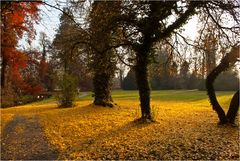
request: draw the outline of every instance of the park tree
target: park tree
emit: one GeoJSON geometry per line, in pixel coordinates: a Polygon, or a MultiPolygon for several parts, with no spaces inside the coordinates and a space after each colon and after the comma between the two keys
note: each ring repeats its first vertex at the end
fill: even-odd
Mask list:
{"type": "Polygon", "coordinates": [[[39,21],[38,12],[38,7],[39,3],[34,2],[34,3],[23,2],[19,3],[15,2],[2,2],[1,5],[1,63],[2,61],[1,68],[1,87],[4,87],[6,80],[6,76],[7,74],[11,77],[17,76],[20,81],[21,79],[20,69],[25,67],[26,65],[27,56],[23,53],[17,50],[17,46],[18,40],[22,38],[23,34],[26,32],[30,42],[33,38],[34,34],[33,23],[39,21]]]}
{"type": "Polygon", "coordinates": [[[234,65],[239,57],[240,50],[240,46],[236,46],[232,48],[232,50],[228,53],[227,53],[225,57],[223,57],[219,65],[215,68],[213,70],[207,77],[206,81],[206,85],[207,91],[210,101],[211,104],[213,108],[217,113],[220,121],[219,123],[222,124],[230,123],[234,123],[239,107],[239,90],[234,94],[230,103],[229,109],[226,115],[225,113],[218,101],[216,97],[216,96],[213,84],[218,75],[222,72],[229,69],[230,67],[234,65]]]}
{"type": "MultiPolygon", "coordinates": [[[[51,62],[55,62],[57,70],[62,72],[62,77],[66,76],[67,77],[71,77],[73,78],[59,79],[61,80],[59,85],[64,89],[66,89],[67,97],[69,90],[74,92],[78,89],[82,90],[92,90],[92,84],[93,70],[96,69],[92,67],[92,62],[95,57],[92,57],[91,42],[93,36],[89,36],[91,35],[87,28],[83,28],[83,25],[79,24],[75,20],[74,14],[76,14],[72,7],[66,7],[62,9],[62,14],[60,18],[60,25],[58,31],[54,40],[53,41],[53,52],[50,58],[51,62]],[[76,84],[73,86],[69,86],[67,87],[73,89],[71,90],[64,87],[67,83],[67,82],[76,84]]],[[[78,6],[73,6],[78,9],[78,6]]],[[[72,96],[76,96],[73,93],[72,96]]],[[[70,99],[73,100],[75,99],[70,99]]]]}
{"type": "Polygon", "coordinates": [[[205,79],[206,77],[216,66],[217,55],[221,55],[219,52],[220,52],[223,50],[223,46],[224,42],[227,43],[222,37],[222,33],[215,30],[217,27],[215,23],[210,20],[209,15],[205,14],[201,14],[203,15],[199,15],[199,21],[203,22],[205,22],[199,25],[202,25],[199,30],[199,34],[195,41],[196,46],[195,47],[195,52],[200,54],[201,56],[201,70],[202,78],[205,79]]]}
{"type": "Polygon", "coordinates": [[[80,90],[92,90],[92,72],[89,65],[91,61],[89,52],[90,50],[90,38],[87,28],[83,29],[81,25],[80,25],[75,21],[74,14],[75,14],[71,7],[66,7],[62,10],[62,14],[60,18],[60,25],[58,31],[55,38],[53,42],[53,49],[54,53],[52,53],[51,60],[57,64],[58,68],[63,67],[64,71],[69,73],[77,77],[77,85],[80,90]]]}
{"type": "Polygon", "coordinates": [[[115,17],[119,15],[120,9],[120,2],[115,1],[109,2],[105,1],[103,2],[97,1],[93,1],[92,8],[89,17],[90,25],[89,29],[91,34],[91,40],[90,38],[91,45],[91,49],[90,53],[91,57],[91,68],[93,72],[93,82],[94,104],[97,105],[113,107],[113,101],[111,97],[111,89],[115,72],[116,72],[116,65],[117,61],[116,57],[115,52],[111,46],[113,43],[113,37],[117,34],[117,29],[113,21],[115,17]]]}
{"type": "Polygon", "coordinates": [[[75,57],[79,54],[78,53],[73,51],[72,49],[72,45],[74,42],[76,38],[77,30],[78,30],[76,25],[71,19],[73,16],[71,12],[68,8],[64,8],[64,14],[63,12],[60,18],[60,25],[57,31],[57,33],[53,41],[52,45],[54,49],[54,52],[52,56],[51,54],[52,59],[56,59],[58,62],[59,69],[60,68],[62,68],[65,73],[71,73],[71,67],[75,57]]]}
{"type": "Polygon", "coordinates": [[[27,67],[28,58],[27,54],[17,48],[18,41],[25,35],[30,43],[33,38],[35,34],[34,29],[34,25],[39,19],[38,10],[39,2],[11,2],[5,1],[1,3],[1,82],[2,96],[7,97],[7,95],[16,97],[12,99],[7,98],[10,103],[13,100],[17,98],[16,91],[24,90],[27,85],[23,78],[22,70],[27,67]]]}
{"type": "Polygon", "coordinates": [[[41,83],[47,91],[50,91],[52,89],[51,78],[51,70],[49,66],[48,58],[50,54],[51,47],[51,43],[46,33],[42,32],[40,33],[40,37],[39,39],[40,45],[42,49],[41,50],[41,57],[40,62],[39,75],[41,82],[41,83]]]}
{"type": "Polygon", "coordinates": [[[62,107],[70,107],[74,106],[74,101],[76,97],[77,91],[77,83],[76,76],[73,72],[74,64],[79,53],[73,50],[71,45],[74,43],[75,37],[78,32],[77,33],[77,28],[76,24],[71,20],[73,16],[71,12],[68,8],[64,8],[62,14],[60,18],[60,25],[52,44],[54,52],[52,53],[51,58],[51,59],[56,61],[57,66],[55,67],[58,72],[58,86],[61,90],[61,91],[57,97],[59,102],[59,106],[62,107]]]}
{"type": "Polygon", "coordinates": [[[41,64],[42,57],[40,52],[35,49],[29,49],[24,51],[24,53],[26,53],[28,57],[27,64],[26,62],[27,66],[23,69],[22,74],[22,76],[24,80],[25,84],[24,89],[24,95],[30,95],[35,96],[42,92],[44,90],[44,86],[41,81],[41,77],[39,77],[39,76],[41,72],[42,65],[41,64]]]}
{"type": "MultiPolygon", "coordinates": [[[[68,16],[70,21],[76,25],[78,29],[77,32],[72,33],[68,33],[68,36],[72,35],[72,39],[67,41],[72,42],[68,45],[71,49],[78,48],[84,49],[84,51],[87,55],[88,60],[84,60],[90,70],[93,86],[94,105],[99,105],[113,107],[113,101],[111,97],[111,90],[113,82],[114,75],[116,71],[117,67],[116,68],[117,61],[115,51],[112,46],[114,37],[116,37],[117,29],[116,24],[113,22],[120,11],[120,6],[121,2],[107,2],[93,1],[89,3],[86,1],[82,1],[80,2],[71,2],[68,8],[74,14],[80,14],[82,19],[80,23],[77,18],[65,11],[58,8],[57,9],[61,10],[66,17],[68,16]]],[[[57,8],[47,3],[44,3],[50,6],[55,8],[57,8]]]]}
{"type": "Polygon", "coordinates": [[[148,77],[149,76],[148,67],[151,62],[151,53],[153,45],[158,41],[162,41],[167,38],[171,36],[172,33],[186,23],[189,18],[194,14],[196,14],[196,8],[201,7],[203,4],[200,2],[192,1],[182,4],[175,1],[143,1],[137,2],[127,2],[124,12],[127,13],[122,15],[122,20],[128,29],[125,33],[127,41],[135,52],[136,54],[136,63],[135,67],[136,79],[139,91],[141,105],[141,112],[142,116],[140,120],[146,121],[148,120],[152,120],[150,104],[150,89],[148,77]],[[172,24],[167,23],[168,19],[174,14],[176,15],[175,19],[172,24]],[[129,34],[128,32],[133,32],[129,34]]]}
{"type": "Polygon", "coordinates": [[[206,28],[197,40],[198,45],[197,48],[198,50],[200,47],[200,51],[202,51],[202,70],[203,78],[205,78],[216,66],[216,53],[218,49],[219,44],[217,44],[221,41],[219,35],[216,34],[215,28],[216,26],[212,23],[214,22],[210,22],[206,25],[205,29],[206,28]]]}
{"type": "MultiPolygon", "coordinates": [[[[126,2],[124,7],[122,16],[120,19],[123,23],[124,34],[126,38],[126,44],[130,44],[130,45],[136,54],[136,66],[135,64],[136,79],[139,91],[141,105],[141,110],[142,116],[140,120],[146,121],[147,120],[152,120],[150,104],[150,89],[148,77],[148,67],[151,62],[151,52],[152,48],[155,43],[163,40],[169,37],[185,24],[192,16],[197,14],[201,14],[199,9],[201,8],[205,9],[203,11],[212,16],[212,12],[217,13],[222,11],[226,14],[230,15],[231,18],[237,21],[236,17],[237,13],[238,3],[235,1],[212,1],[214,2],[206,1],[141,1],[126,2]]],[[[218,28],[223,28],[220,24],[218,28]]]]}
{"type": "Polygon", "coordinates": [[[78,27],[74,21],[73,20],[73,15],[70,9],[66,7],[66,8],[63,9],[63,12],[60,18],[60,25],[54,40],[52,44],[54,52],[53,52],[51,56],[51,60],[55,60],[57,65],[58,75],[59,75],[58,84],[61,89],[61,92],[58,98],[60,105],[60,107],[70,107],[74,105],[74,101],[77,93],[77,82],[78,82],[76,73],[74,71],[75,68],[78,68],[79,71],[82,64],[78,62],[80,55],[81,57],[81,51],[77,50],[80,48],[73,48],[74,43],[76,42],[77,36],[79,36],[78,27]]]}

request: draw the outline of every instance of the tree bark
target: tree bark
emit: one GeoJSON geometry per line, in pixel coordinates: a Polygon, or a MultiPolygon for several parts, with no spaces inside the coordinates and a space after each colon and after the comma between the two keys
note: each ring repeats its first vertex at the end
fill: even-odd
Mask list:
{"type": "Polygon", "coordinates": [[[150,104],[150,87],[148,77],[148,65],[147,52],[140,52],[142,53],[137,53],[137,60],[135,70],[136,80],[139,92],[140,99],[141,113],[141,117],[140,119],[144,121],[149,120],[151,121],[152,120],[150,104]]]}
{"type": "Polygon", "coordinates": [[[219,66],[218,66],[207,76],[206,83],[207,93],[209,97],[211,105],[212,105],[213,109],[214,110],[216,111],[220,120],[220,123],[223,124],[227,123],[228,121],[224,111],[218,102],[218,101],[215,94],[215,90],[213,85],[214,81],[220,73],[226,69],[226,64],[220,63],[219,66]]]}
{"type": "Polygon", "coordinates": [[[93,7],[90,16],[91,20],[90,27],[92,34],[91,40],[94,45],[94,48],[92,48],[92,55],[93,63],[92,61],[93,76],[93,80],[94,104],[97,105],[113,107],[113,101],[111,96],[111,92],[112,84],[114,76],[116,69],[116,56],[113,49],[109,49],[112,43],[113,32],[118,28],[114,27],[111,27],[113,18],[120,13],[120,4],[122,3],[116,2],[101,2],[95,0],[93,3],[93,7]]]}
{"type": "Polygon", "coordinates": [[[231,101],[228,113],[227,112],[227,117],[224,111],[218,102],[216,97],[214,87],[213,85],[214,81],[220,73],[226,70],[237,61],[237,59],[239,56],[239,46],[235,46],[237,47],[233,47],[230,53],[227,53],[225,57],[221,60],[220,64],[207,76],[206,83],[207,93],[208,95],[213,108],[217,113],[220,120],[220,124],[225,124],[229,122],[232,123],[234,122],[238,109],[239,103],[239,91],[235,93],[231,101]]]}
{"type": "Polygon", "coordinates": [[[136,55],[136,65],[135,70],[136,80],[139,92],[140,100],[141,112],[141,116],[140,120],[144,122],[149,121],[153,121],[152,114],[151,116],[150,97],[150,88],[148,74],[148,67],[149,63],[150,51],[153,45],[154,41],[152,38],[154,37],[156,31],[159,26],[158,20],[156,15],[160,4],[159,2],[151,2],[150,5],[150,12],[148,22],[144,25],[142,34],[143,34],[142,40],[142,44],[137,46],[135,49],[136,55]]]}
{"type": "Polygon", "coordinates": [[[227,113],[227,117],[229,122],[233,124],[234,124],[235,119],[237,115],[237,113],[239,109],[239,89],[234,95],[232,98],[231,102],[230,103],[229,109],[227,113]]]}
{"type": "Polygon", "coordinates": [[[94,104],[96,105],[113,107],[113,102],[111,96],[112,77],[112,75],[104,73],[95,73],[94,76],[93,80],[94,88],[94,104]]]}
{"type": "Polygon", "coordinates": [[[116,62],[112,59],[114,59],[114,54],[112,50],[110,50],[110,51],[102,53],[95,53],[95,56],[93,64],[94,64],[93,71],[94,69],[93,76],[93,84],[94,100],[94,104],[97,105],[113,107],[113,101],[111,95],[111,91],[113,83],[114,74],[116,70],[116,62]]]}

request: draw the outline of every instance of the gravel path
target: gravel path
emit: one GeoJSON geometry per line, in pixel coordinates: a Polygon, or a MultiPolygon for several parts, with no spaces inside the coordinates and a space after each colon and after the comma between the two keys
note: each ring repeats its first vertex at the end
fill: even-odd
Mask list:
{"type": "Polygon", "coordinates": [[[15,115],[15,116],[12,121],[9,122],[4,128],[1,135],[1,160],[56,160],[58,157],[58,151],[49,144],[45,136],[42,128],[39,123],[38,119],[35,117],[28,118],[24,116],[19,115],[15,115]]]}
{"type": "Polygon", "coordinates": [[[88,95],[88,93],[86,92],[82,92],[79,96],[78,98],[82,98],[88,95]]]}

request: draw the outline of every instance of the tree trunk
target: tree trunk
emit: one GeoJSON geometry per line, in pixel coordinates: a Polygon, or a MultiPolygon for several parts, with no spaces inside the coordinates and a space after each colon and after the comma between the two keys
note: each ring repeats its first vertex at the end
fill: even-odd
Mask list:
{"type": "Polygon", "coordinates": [[[227,113],[227,117],[229,122],[233,124],[234,124],[235,119],[237,115],[237,113],[239,109],[239,89],[234,95],[232,98],[231,102],[230,103],[229,109],[227,113]]]}
{"type": "Polygon", "coordinates": [[[100,53],[96,53],[95,56],[93,64],[94,64],[93,70],[94,70],[93,78],[93,82],[94,102],[95,105],[106,106],[113,107],[113,101],[111,95],[111,90],[113,83],[114,74],[116,70],[116,62],[112,60],[114,57],[114,53],[111,52],[113,51],[107,51],[109,52],[100,53]]]}
{"type": "Polygon", "coordinates": [[[6,67],[6,63],[3,57],[2,56],[2,60],[1,73],[1,88],[3,89],[5,85],[5,73],[6,75],[5,71],[6,67]]]}
{"type": "Polygon", "coordinates": [[[215,92],[213,85],[214,81],[218,75],[222,72],[226,70],[230,67],[230,65],[234,64],[239,56],[239,46],[235,46],[237,47],[233,47],[230,53],[227,53],[225,57],[221,60],[220,64],[207,76],[206,83],[207,93],[208,95],[213,108],[217,113],[220,120],[220,124],[225,124],[229,122],[233,123],[237,113],[239,104],[239,99],[238,101],[239,95],[239,91],[235,93],[230,104],[229,110],[226,116],[224,111],[220,105],[219,104],[216,97],[215,92]]]}
{"type": "Polygon", "coordinates": [[[112,24],[114,16],[116,16],[121,13],[120,9],[121,3],[117,2],[102,2],[94,0],[92,9],[90,15],[90,29],[92,34],[91,39],[93,45],[94,43],[94,48],[92,48],[92,55],[93,63],[92,61],[93,77],[94,103],[96,105],[106,106],[113,107],[113,103],[111,95],[111,91],[112,85],[113,80],[116,69],[116,56],[113,49],[108,48],[112,45],[112,38],[117,28],[115,27],[110,27],[112,24]]]}
{"type": "Polygon", "coordinates": [[[212,103],[213,111],[214,109],[217,113],[220,120],[220,124],[224,124],[228,122],[227,118],[224,111],[218,102],[215,94],[215,90],[213,85],[214,81],[221,72],[228,68],[229,64],[224,63],[224,61],[221,61],[221,63],[207,76],[206,83],[207,93],[209,97],[210,101],[211,105],[212,103]]]}
{"type": "Polygon", "coordinates": [[[94,75],[93,81],[94,89],[94,103],[95,105],[106,106],[113,107],[113,102],[111,96],[112,77],[112,75],[104,73],[97,73],[97,71],[94,75]]]}
{"type": "Polygon", "coordinates": [[[144,121],[148,120],[152,120],[150,104],[150,89],[148,77],[148,65],[146,56],[148,56],[145,54],[138,54],[138,57],[135,69],[136,79],[139,91],[140,100],[141,112],[142,115],[140,119],[144,121]]]}
{"type": "Polygon", "coordinates": [[[121,69],[119,69],[119,75],[120,87],[122,90],[122,85],[123,87],[122,83],[123,85],[123,76],[124,78],[123,74],[123,70],[121,69]]]}

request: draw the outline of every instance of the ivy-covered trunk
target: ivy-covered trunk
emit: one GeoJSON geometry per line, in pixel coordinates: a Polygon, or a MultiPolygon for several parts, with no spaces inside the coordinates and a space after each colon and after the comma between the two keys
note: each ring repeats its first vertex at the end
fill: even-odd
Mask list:
{"type": "Polygon", "coordinates": [[[150,104],[150,89],[148,77],[148,68],[147,57],[146,53],[144,54],[138,54],[138,56],[135,69],[137,85],[138,85],[140,99],[141,113],[142,114],[141,119],[144,120],[152,120],[150,104]]]}
{"type": "Polygon", "coordinates": [[[103,72],[99,73],[95,73],[93,78],[94,90],[94,103],[95,105],[106,106],[112,107],[113,105],[113,101],[111,97],[112,78],[112,75],[108,74],[103,72]]]}
{"type": "Polygon", "coordinates": [[[95,55],[93,63],[94,72],[93,73],[93,84],[94,100],[94,104],[97,105],[104,106],[113,107],[113,101],[111,95],[111,90],[113,83],[114,74],[116,70],[116,63],[113,51],[111,50],[109,50],[109,51],[101,53],[97,53],[93,54],[95,55]]]}
{"type": "Polygon", "coordinates": [[[111,49],[113,33],[115,32],[116,28],[112,22],[113,17],[120,13],[120,9],[119,7],[121,3],[117,2],[106,2],[94,1],[92,10],[90,14],[90,28],[92,35],[91,39],[92,47],[92,52],[91,56],[92,62],[91,67],[93,71],[93,80],[94,104],[97,105],[113,107],[113,101],[111,97],[111,92],[112,84],[114,76],[116,69],[116,56],[113,49],[111,49]]]}
{"type": "Polygon", "coordinates": [[[116,61],[112,62],[108,60],[112,58],[114,59],[113,53],[107,52],[109,54],[97,54],[95,55],[96,57],[93,63],[94,64],[93,71],[93,84],[94,102],[92,102],[96,105],[104,106],[113,107],[113,101],[111,95],[111,91],[113,83],[114,74],[116,69],[116,61]],[[98,59],[99,55],[101,58],[98,59]]]}
{"type": "Polygon", "coordinates": [[[136,63],[135,70],[136,80],[139,92],[140,103],[141,109],[141,116],[140,120],[144,122],[149,121],[153,121],[152,114],[151,116],[150,97],[150,93],[151,89],[150,89],[148,68],[149,62],[149,56],[152,44],[151,40],[150,42],[149,40],[150,34],[146,33],[144,37],[142,45],[138,46],[137,50],[135,50],[136,52],[136,63]]]}

